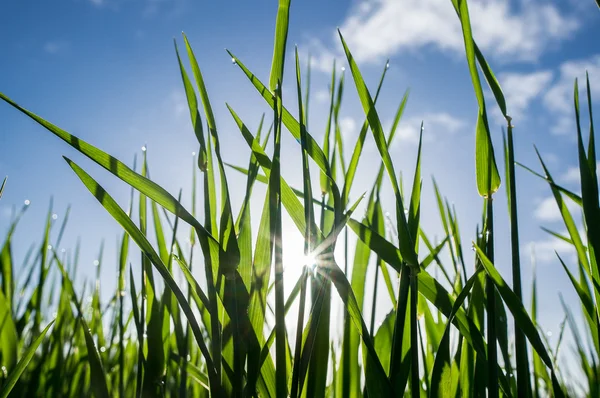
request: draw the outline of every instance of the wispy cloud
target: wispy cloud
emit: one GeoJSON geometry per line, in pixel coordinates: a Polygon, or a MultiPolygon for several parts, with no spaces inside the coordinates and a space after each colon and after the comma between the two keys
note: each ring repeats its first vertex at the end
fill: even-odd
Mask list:
{"type": "MultiPolygon", "coordinates": [[[[403,51],[431,47],[445,52],[460,53],[464,51],[461,27],[450,2],[446,0],[362,0],[352,8],[340,28],[357,61],[366,63],[379,62],[384,57],[388,57],[403,51]]],[[[536,0],[507,1],[503,0],[471,0],[469,4],[473,34],[480,48],[486,53],[506,63],[516,61],[536,61],[539,57],[550,45],[568,38],[581,26],[575,17],[561,11],[556,5],[536,0]]],[[[333,46],[314,38],[307,43],[311,53],[319,55],[314,57],[314,66],[326,70],[331,67],[331,61],[340,51],[336,33],[329,40],[337,45],[333,46]]]]}
{"type": "MultiPolygon", "coordinates": [[[[560,255],[563,260],[568,263],[574,262],[576,258],[576,253],[574,247],[570,244],[564,241],[548,235],[548,238],[532,241],[524,245],[523,250],[527,253],[532,253],[532,249],[536,263],[550,263],[558,260],[556,254],[560,255]]],[[[561,233],[568,236],[568,232],[564,231],[561,233]]]]}
{"type": "MultiPolygon", "coordinates": [[[[427,141],[431,140],[435,137],[442,138],[448,134],[452,135],[457,133],[467,125],[466,122],[451,115],[445,112],[427,113],[420,117],[412,117],[402,120],[398,126],[397,136],[399,142],[418,143],[421,124],[423,122],[424,131],[423,134],[423,139],[427,141]]],[[[391,125],[391,122],[387,125],[391,125]]]]}
{"type": "Polygon", "coordinates": [[[499,76],[499,80],[507,103],[507,112],[517,123],[524,118],[529,107],[532,101],[538,97],[548,86],[551,81],[553,75],[552,71],[543,70],[529,73],[504,73],[499,76]]]}
{"type": "Polygon", "coordinates": [[[600,53],[585,59],[567,61],[560,65],[558,78],[545,93],[543,100],[544,104],[551,113],[556,116],[551,132],[558,134],[563,134],[574,131],[575,126],[573,116],[573,86],[575,78],[578,78],[580,82],[580,98],[586,99],[585,88],[585,75],[586,70],[592,78],[590,78],[590,84],[592,92],[600,92],[600,80],[596,77],[600,77],[600,53]]]}
{"type": "Polygon", "coordinates": [[[187,0],[144,0],[144,7],[142,11],[142,15],[147,18],[153,17],[160,14],[165,16],[169,18],[175,17],[181,15],[185,10],[187,4],[187,0]]]}
{"type": "Polygon", "coordinates": [[[64,51],[68,49],[69,45],[70,44],[66,41],[62,40],[57,40],[53,41],[49,41],[44,44],[43,49],[47,54],[56,54],[64,51]]]}
{"type": "MultiPolygon", "coordinates": [[[[542,200],[541,200],[536,209],[533,215],[539,220],[549,222],[553,222],[560,221],[562,218],[560,211],[554,197],[548,197],[542,200]]],[[[578,210],[579,206],[570,200],[565,198],[565,204],[572,214],[578,210]]]]}
{"type": "Polygon", "coordinates": [[[99,7],[102,6],[106,4],[106,0],[89,0],[92,4],[99,7]]]}

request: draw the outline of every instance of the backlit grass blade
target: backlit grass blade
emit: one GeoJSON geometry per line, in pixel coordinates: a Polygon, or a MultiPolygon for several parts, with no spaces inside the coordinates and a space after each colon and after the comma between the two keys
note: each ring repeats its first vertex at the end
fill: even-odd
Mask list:
{"type": "Polygon", "coordinates": [[[389,153],[387,144],[379,117],[374,107],[375,106],[360,72],[340,32],[338,32],[343,45],[346,56],[350,66],[360,100],[370,125],[372,133],[392,184],[396,200],[396,210],[397,224],[401,252],[404,260],[409,266],[418,268],[418,261],[415,249],[415,244],[414,237],[411,237],[404,211],[404,207],[393,164],[389,153]]]}
{"type": "Polygon", "coordinates": [[[182,63],[179,53],[176,41],[174,39],[174,44],[179,67],[183,83],[193,128],[200,146],[198,158],[198,168],[203,171],[205,171],[207,166],[207,153],[201,118],[198,109],[198,104],[196,95],[190,80],[182,63]]]}
{"type": "Polygon", "coordinates": [[[95,182],[86,172],[68,158],[64,158],[84,184],[102,205],[129,234],[131,237],[150,260],[162,277],[165,282],[174,293],[186,316],[191,325],[195,337],[199,347],[206,362],[208,374],[211,381],[211,391],[219,392],[221,387],[219,382],[215,379],[216,373],[214,366],[203,339],[202,333],[191,308],[185,297],[163,263],[159,256],[152,247],[145,237],[126,214],[102,187],[95,182]]]}
{"type": "Polygon", "coordinates": [[[500,184],[500,177],[497,168],[490,134],[484,97],[476,64],[475,45],[472,35],[467,0],[451,0],[457,12],[461,23],[467,61],[479,108],[476,131],[476,164],[477,186],[479,194],[483,197],[491,196],[498,188],[500,184]]]}
{"type": "MultiPolygon", "coordinates": [[[[323,139],[323,144],[322,149],[331,168],[333,166],[331,160],[332,152],[330,148],[331,144],[331,129],[336,90],[336,64],[334,59],[331,75],[330,91],[329,109],[323,139]]],[[[321,171],[320,180],[321,193],[324,197],[329,191],[329,180],[328,176],[325,172],[321,171]]]]}
{"type": "Polygon", "coordinates": [[[17,354],[19,339],[10,304],[5,295],[0,291],[0,364],[5,369],[12,370],[17,362],[17,354]]]}
{"type": "MultiPolygon", "coordinates": [[[[308,131],[306,133],[306,141],[307,152],[311,158],[315,161],[316,165],[329,176],[332,192],[332,196],[337,204],[340,200],[340,193],[337,185],[331,176],[331,170],[327,158],[318,144],[308,131]]],[[[236,61],[236,65],[239,66],[267,103],[273,109],[275,109],[275,97],[253,73],[249,71],[241,61],[228,51],[228,54],[236,61]]],[[[298,122],[283,105],[281,117],[282,122],[298,143],[301,142],[300,127],[298,122]]],[[[341,206],[335,206],[340,212],[342,211],[341,206]]]]}
{"type": "MultiPolygon", "coordinates": [[[[311,252],[313,241],[313,234],[310,227],[314,224],[314,211],[312,203],[312,189],[310,177],[310,171],[306,149],[306,132],[304,110],[302,104],[301,79],[301,74],[297,48],[295,50],[297,94],[299,107],[299,118],[301,131],[302,163],[303,176],[304,206],[304,211],[306,227],[304,233],[304,254],[307,258],[311,252]]],[[[293,366],[291,388],[291,397],[294,398],[298,395],[300,374],[300,360],[302,352],[302,332],[304,325],[304,318],[307,284],[309,269],[313,264],[304,264],[301,279],[300,304],[299,302],[298,318],[296,330],[296,341],[294,355],[295,360],[293,366]]]]}
{"type": "Polygon", "coordinates": [[[289,22],[289,11],[291,0],[279,0],[278,12],[277,12],[275,32],[274,48],[269,82],[269,86],[272,93],[275,93],[278,85],[281,86],[283,80],[284,64],[289,22]]]}
{"type": "MultiPolygon", "coordinates": [[[[347,204],[350,191],[354,181],[359,160],[361,156],[364,147],[364,143],[369,127],[368,120],[365,120],[360,131],[346,172],[344,178],[344,185],[342,191],[342,203],[347,204]]],[[[378,84],[374,99],[373,100],[374,104],[376,104],[388,69],[388,63],[386,63],[378,84]]],[[[408,97],[408,90],[404,96],[394,120],[394,126],[396,126],[401,116],[408,97]]],[[[396,130],[393,127],[391,134],[396,130]]],[[[390,139],[388,139],[388,146],[390,143],[390,139]]]]}
{"type": "Polygon", "coordinates": [[[28,347],[23,356],[19,361],[14,369],[9,373],[8,377],[4,382],[1,390],[0,391],[0,398],[7,398],[15,385],[27,367],[27,366],[33,357],[37,349],[44,339],[51,326],[54,324],[55,320],[52,320],[44,329],[31,345],[28,347]]]}

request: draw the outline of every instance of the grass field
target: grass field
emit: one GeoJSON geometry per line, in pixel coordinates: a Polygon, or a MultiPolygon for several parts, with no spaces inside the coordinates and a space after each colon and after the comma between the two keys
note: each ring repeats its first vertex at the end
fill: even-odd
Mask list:
{"type": "MultiPolygon", "coordinates": [[[[175,45],[194,133],[198,142],[190,209],[182,207],[180,194],[172,195],[149,178],[147,155],[133,168],[26,109],[0,92],[0,98],[131,187],[129,208],[123,208],[74,159],[64,158],[81,182],[124,230],[120,243],[116,289],[107,297],[98,280],[112,263],[98,259],[96,282],[82,287],[75,284],[79,256],[67,256],[58,250],[68,216],[55,234],[50,234],[54,213],[48,212],[41,242],[22,260],[12,256],[12,235],[29,204],[16,213],[0,251],[0,396],[142,397],[163,396],[357,397],[362,396],[499,397],[600,396],[600,321],[600,274],[596,252],[600,252],[600,210],[590,80],[584,82],[587,94],[580,104],[578,82],[574,82],[573,103],[576,119],[581,196],[557,184],[540,155],[540,171],[529,170],[548,183],[569,235],[553,234],[576,248],[578,264],[567,264],[558,256],[579,298],[581,308],[563,307],[566,315],[556,345],[551,346],[537,324],[537,297],[535,279],[531,304],[522,301],[521,268],[513,128],[502,89],[471,34],[467,0],[452,0],[462,27],[466,58],[478,107],[475,141],[476,188],[481,198],[481,222],[471,243],[462,241],[456,212],[435,185],[437,208],[421,208],[421,139],[413,173],[400,175],[389,152],[408,99],[408,91],[401,100],[391,130],[385,132],[375,106],[388,67],[383,70],[378,87],[368,88],[340,32],[350,76],[346,81],[332,69],[329,118],[321,145],[306,129],[311,71],[302,69],[296,49],[295,64],[284,63],[291,49],[287,42],[290,0],[279,0],[270,77],[262,82],[231,52],[231,59],[273,111],[255,127],[248,126],[230,106],[230,112],[248,146],[248,163],[231,165],[221,158],[228,145],[222,142],[200,68],[186,35],[175,45]],[[284,288],[284,212],[303,236],[304,255],[300,278],[284,288]],[[338,118],[344,91],[359,95],[365,118],[356,142],[344,141],[338,118]],[[371,189],[362,197],[352,190],[366,140],[374,139],[381,160],[371,189]],[[281,139],[297,140],[301,158],[302,186],[290,186],[282,176],[281,139]],[[494,198],[506,194],[510,220],[511,247],[494,247],[494,198]],[[565,330],[573,334],[582,380],[567,378],[557,358],[565,330]],[[506,121],[503,148],[493,148],[488,118],[491,107],[499,109],[506,121]],[[445,236],[437,243],[420,228],[420,214],[437,212],[445,236]],[[501,275],[494,265],[495,251],[511,251],[512,278],[501,275]],[[382,323],[375,325],[378,289],[388,293],[391,304],[382,323]],[[331,327],[332,303],[340,298],[345,314],[338,331],[331,327]],[[395,204],[393,209],[381,206],[382,184],[391,184],[395,204]],[[284,68],[286,78],[296,80],[296,97],[282,99],[284,68]],[[232,172],[246,175],[246,188],[234,191],[227,181],[232,172]],[[140,273],[127,265],[133,255],[141,258],[140,273]],[[252,188],[260,184],[267,187],[266,195],[257,199],[252,188]],[[244,194],[241,208],[233,208],[231,196],[244,194]],[[580,331],[574,317],[582,310],[585,329],[580,331]],[[251,211],[251,199],[263,203],[261,212],[251,211]],[[581,127],[580,113],[589,115],[590,127],[581,127]],[[584,216],[583,234],[574,220],[584,216]],[[578,205],[577,214],[571,214],[567,202],[578,205]],[[345,147],[353,148],[349,160],[343,157],[345,147]],[[367,272],[375,274],[372,284],[365,283],[367,272]],[[500,171],[497,160],[503,156],[506,167],[500,171]],[[359,205],[367,208],[363,215],[355,211],[359,205]],[[493,95],[483,95],[486,84],[493,95]]],[[[5,179],[0,192],[11,188],[5,179]]]]}

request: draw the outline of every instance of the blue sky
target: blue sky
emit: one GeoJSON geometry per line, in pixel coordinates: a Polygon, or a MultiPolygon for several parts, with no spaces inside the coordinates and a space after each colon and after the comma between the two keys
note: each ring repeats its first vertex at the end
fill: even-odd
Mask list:
{"type": "MultiPolygon", "coordinates": [[[[249,152],[225,107],[227,101],[253,130],[267,107],[223,49],[228,48],[261,79],[268,80],[277,2],[194,2],[190,0],[56,0],[0,3],[0,91],[42,116],[126,162],[147,143],[152,178],[174,194],[184,187],[184,203],[189,205],[192,153],[198,148],[190,123],[173,47],[173,36],[182,44],[180,33],[185,30],[197,55],[211,97],[227,161],[246,166],[249,152]]],[[[335,27],[340,27],[372,91],[387,58],[391,64],[377,109],[387,128],[405,90],[410,87],[411,95],[392,154],[399,169],[412,176],[418,129],[422,119],[425,125],[423,165],[423,224],[428,234],[442,236],[429,177],[434,174],[443,193],[457,206],[464,242],[471,242],[482,209],[474,178],[474,125],[477,108],[464,57],[460,27],[449,0],[293,1],[289,44],[297,44],[305,67],[308,53],[314,61],[309,131],[321,142],[327,107],[327,86],[334,58],[339,69],[344,63],[335,27]]],[[[600,13],[593,1],[473,0],[469,2],[475,39],[492,66],[504,90],[514,122],[517,160],[540,170],[531,145],[535,143],[558,180],[576,191],[578,183],[572,98],[572,80],[589,70],[593,93],[600,94],[600,47],[594,38],[600,37],[600,13]]],[[[62,246],[71,251],[78,237],[82,244],[82,274],[91,271],[101,240],[105,239],[106,285],[114,284],[113,263],[119,228],[89,194],[60,157],[67,154],[91,173],[123,205],[128,204],[128,188],[9,106],[0,103],[0,174],[10,176],[0,207],[0,236],[6,231],[12,208],[28,200],[32,202],[15,239],[15,254],[21,259],[32,241],[40,241],[49,198],[53,195],[57,224],[72,203],[71,219],[62,246]]],[[[524,284],[529,287],[532,271],[529,259],[532,246],[536,249],[541,308],[543,326],[556,334],[561,317],[557,292],[572,300],[575,296],[552,252],[555,248],[574,264],[566,246],[549,238],[539,227],[565,230],[546,184],[521,169],[517,169],[524,284]]],[[[349,74],[340,118],[350,149],[364,119],[349,74]]],[[[510,281],[509,250],[506,204],[503,186],[496,202],[498,267],[510,281]]],[[[353,197],[369,189],[369,180],[379,163],[378,154],[369,136],[353,197]]],[[[299,186],[300,151],[291,136],[285,134],[283,174],[294,185],[299,186]]],[[[296,110],[292,65],[292,49],[289,45],[284,100],[296,110]]],[[[498,110],[491,111],[497,157],[501,158],[501,121],[498,110]]],[[[245,182],[242,177],[230,172],[230,184],[235,187],[245,182]]],[[[287,249],[291,260],[302,249],[292,244],[287,249]]],[[[239,208],[241,192],[234,189],[234,208],[239,208]]],[[[259,203],[264,191],[256,192],[259,203]]]]}

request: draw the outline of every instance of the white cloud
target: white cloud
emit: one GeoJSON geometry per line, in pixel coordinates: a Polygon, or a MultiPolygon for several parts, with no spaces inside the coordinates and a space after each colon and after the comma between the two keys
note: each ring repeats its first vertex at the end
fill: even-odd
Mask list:
{"type": "MultiPolygon", "coordinates": [[[[554,197],[547,197],[540,202],[534,213],[535,217],[539,220],[550,222],[560,221],[562,218],[560,211],[554,197]]],[[[569,199],[565,198],[564,202],[570,211],[572,216],[580,207],[569,199]]]]}
{"type": "MultiPolygon", "coordinates": [[[[547,263],[557,261],[556,253],[558,253],[567,264],[573,262],[576,257],[576,253],[574,247],[569,243],[554,237],[548,237],[548,238],[536,241],[532,241],[526,244],[524,248],[528,254],[532,252],[537,263],[547,263]]],[[[565,230],[562,234],[568,236],[568,234],[565,230]]]]}
{"type": "MultiPolygon", "coordinates": [[[[425,47],[432,47],[446,52],[464,53],[464,45],[460,24],[450,0],[362,0],[354,6],[342,24],[340,29],[357,62],[375,62],[404,50],[413,50],[425,47]]],[[[486,54],[490,54],[501,61],[536,61],[549,45],[569,38],[579,27],[579,23],[574,17],[560,11],[556,5],[534,0],[507,1],[503,0],[470,0],[469,5],[473,34],[479,46],[486,54]]],[[[314,65],[324,70],[328,70],[335,55],[340,53],[340,47],[336,46],[334,51],[316,38],[308,43],[312,54],[319,54],[314,60],[314,65]]],[[[339,40],[336,32],[331,39],[337,44],[339,40]]]]}
{"type": "Polygon", "coordinates": [[[66,50],[69,46],[69,43],[63,40],[58,40],[54,41],[50,41],[45,43],[43,47],[43,49],[46,53],[51,54],[56,54],[66,50]]]}
{"type": "Polygon", "coordinates": [[[422,121],[424,126],[423,140],[431,140],[433,136],[440,137],[449,134],[454,134],[467,125],[464,121],[444,112],[438,113],[427,113],[420,118],[416,117],[412,117],[401,120],[397,128],[397,132],[398,140],[402,142],[418,143],[420,130],[422,121]]]}
{"type": "Polygon", "coordinates": [[[561,180],[567,183],[579,183],[580,179],[580,172],[578,167],[576,166],[572,166],[574,167],[569,167],[565,173],[560,177],[561,180]]]}
{"type": "MultiPolygon", "coordinates": [[[[579,184],[580,180],[580,174],[579,167],[577,166],[573,166],[568,168],[566,172],[561,175],[560,180],[566,183],[575,183],[579,184]]],[[[597,159],[596,162],[596,171],[598,177],[599,175],[600,178],[600,163],[597,159]]]]}
{"type": "Polygon", "coordinates": [[[320,89],[316,91],[315,96],[316,101],[323,104],[328,102],[330,95],[330,94],[327,90],[323,89],[320,89]]]}
{"type": "Polygon", "coordinates": [[[166,98],[164,102],[166,110],[173,113],[177,118],[183,118],[187,115],[189,115],[189,109],[186,98],[185,94],[182,90],[178,90],[174,89],[166,98]]]}
{"type": "Polygon", "coordinates": [[[549,84],[553,75],[552,71],[543,70],[530,73],[504,73],[499,76],[499,81],[505,97],[507,105],[507,112],[517,123],[524,118],[527,110],[532,101],[538,97],[549,84]]]}
{"type": "Polygon", "coordinates": [[[357,131],[357,124],[355,120],[351,117],[346,117],[339,118],[339,124],[341,133],[343,137],[343,138],[347,139],[355,135],[357,131]]]}
{"type": "Polygon", "coordinates": [[[105,4],[105,0],[89,0],[93,5],[98,6],[103,6],[105,4]]]}
{"type": "Polygon", "coordinates": [[[585,73],[588,72],[590,76],[590,83],[592,94],[600,91],[600,54],[598,54],[589,58],[580,60],[572,60],[562,63],[559,69],[560,73],[558,78],[550,87],[546,92],[543,99],[544,104],[551,113],[555,115],[555,120],[551,132],[558,134],[564,134],[574,131],[575,127],[573,100],[573,90],[575,78],[579,78],[580,98],[581,108],[583,115],[587,114],[587,96],[585,92],[585,73]]]}

